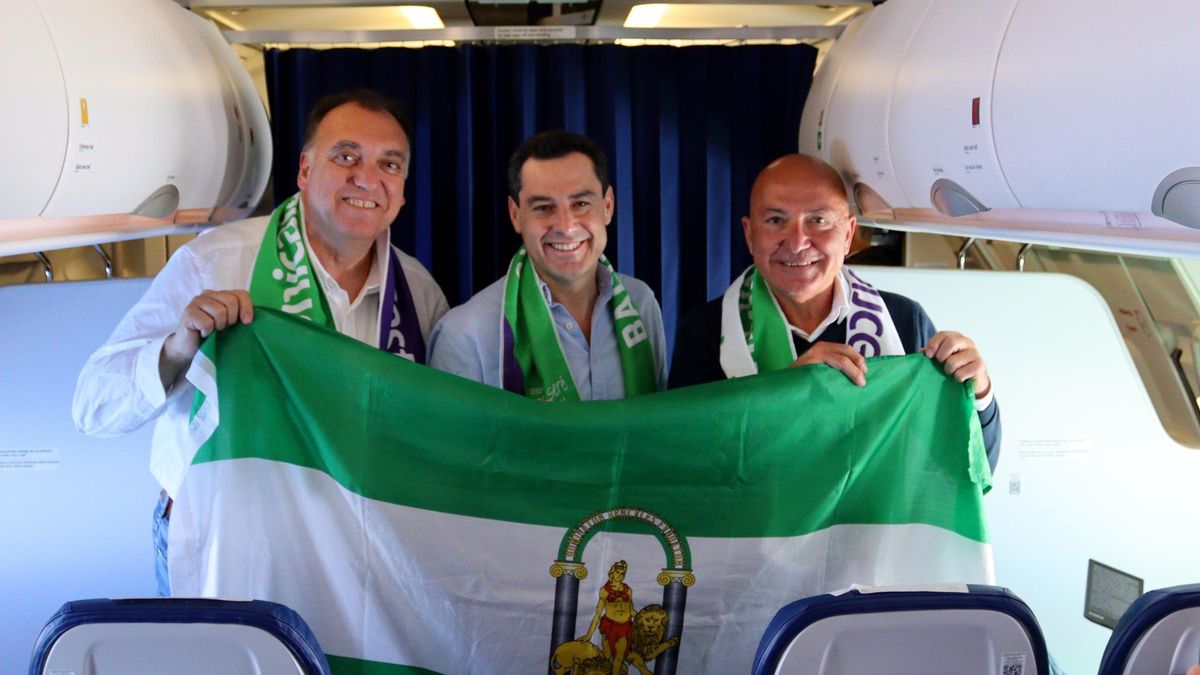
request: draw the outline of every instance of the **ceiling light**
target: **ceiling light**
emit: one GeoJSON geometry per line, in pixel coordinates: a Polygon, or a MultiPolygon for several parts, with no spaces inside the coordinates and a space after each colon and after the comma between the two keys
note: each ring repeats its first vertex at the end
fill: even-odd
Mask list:
{"type": "Polygon", "coordinates": [[[413,6],[402,6],[398,8],[402,14],[414,29],[442,29],[445,27],[443,23],[435,9],[431,7],[413,6]]]}
{"type": "Polygon", "coordinates": [[[645,4],[635,6],[631,9],[624,24],[625,28],[653,28],[657,26],[667,8],[667,4],[645,4]]]}

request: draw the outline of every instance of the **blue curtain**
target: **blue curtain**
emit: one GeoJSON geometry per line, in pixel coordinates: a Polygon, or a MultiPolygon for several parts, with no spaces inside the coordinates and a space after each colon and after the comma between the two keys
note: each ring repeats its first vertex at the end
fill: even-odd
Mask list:
{"type": "Polygon", "coordinates": [[[800,117],[815,67],[816,50],[808,45],[716,47],[622,47],[613,45],[465,46],[410,49],[267,50],[266,64],[274,146],[275,203],[294,192],[305,115],[319,97],[350,87],[368,86],[405,101],[414,120],[413,158],[404,207],[393,228],[393,241],[427,265],[454,305],[500,277],[520,242],[507,216],[505,168],[509,155],[523,139],[541,130],[564,128],[592,137],[607,151],[617,211],[610,226],[607,253],[617,269],[649,283],[661,300],[669,345],[679,317],[720,293],[749,262],[740,225],[755,174],[771,159],[796,150],[800,117]]]}

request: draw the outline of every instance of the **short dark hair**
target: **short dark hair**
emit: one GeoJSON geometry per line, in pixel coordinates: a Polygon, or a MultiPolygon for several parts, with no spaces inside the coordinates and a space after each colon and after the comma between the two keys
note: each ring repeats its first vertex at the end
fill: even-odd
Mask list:
{"type": "Polygon", "coordinates": [[[609,186],[606,156],[598,144],[582,135],[562,130],[553,130],[537,134],[527,139],[518,147],[509,160],[507,171],[509,193],[514,202],[519,202],[519,195],[521,188],[521,170],[526,161],[532,158],[541,160],[561,158],[576,152],[583,154],[591,160],[596,175],[601,185],[602,193],[607,192],[609,186]]]}
{"type": "Polygon", "coordinates": [[[384,112],[392,116],[402,128],[410,144],[412,143],[412,126],[404,104],[399,100],[390,98],[374,90],[363,88],[356,88],[325,96],[318,100],[307,117],[304,140],[302,148],[307,149],[313,142],[317,128],[326,115],[334,109],[346,104],[354,104],[373,112],[384,112]]]}

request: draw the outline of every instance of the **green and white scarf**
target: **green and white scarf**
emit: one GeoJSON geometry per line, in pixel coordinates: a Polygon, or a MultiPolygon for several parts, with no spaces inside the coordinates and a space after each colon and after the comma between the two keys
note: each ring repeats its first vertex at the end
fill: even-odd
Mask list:
{"type": "MultiPolygon", "coordinates": [[[[279,310],[331,329],[336,328],[321,286],[314,278],[310,262],[311,255],[305,243],[303,213],[298,193],[287,199],[273,212],[258,252],[250,283],[250,294],[255,304],[279,310]]],[[[386,268],[381,271],[377,339],[375,344],[379,349],[425,364],[427,351],[411,291],[396,251],[389,245],[386,268]]]]}
{"type": "MultiPolygon", "coordinates": [[[[316,280],[309,250],[305,242],[303,213],[298,192],[283,201],[272,213],[259,247],[249,284],[249,292],[254,305],[279,310],[290,315],[306,319],[317,325],[336,330],[336,326],[321,284],[316,280]]],[[[426,351],[410,289],[395,251],[389,247],[388,266],[383,275],[385,282],[381,288],[377,346],[381,349],[424,364],[426,351]]],[[[214,360],[215,340],[203,341],[200,350],[209,364],[214,360]]],[[[205,395],[197,389],[192,410],[193,419],[204,404],[205,395]]]]}
{"type": "MultiPolygon", "coordinates": [[[[722,301],[720,363],[727,377],[740,377],[787,368],[797,357],[795,345],[786,319],[777,301],[755,267],[751,266],[731,284],[722,301]]],[[[866,357],[904,354],[904,349],[885,303],[877,290],[851,270],[843,267],[840,279],[848,299],[849,311],[847,318],[846,343],[866,357]]]]}
{"type": "Polygon", "coordinates": [[[315,324],[334,329],[334,324],[328,303],[315,276],[303,232],[303,220],[299,195],[295,194],[282,202],[272,213],[256,258],[251,277],[249,290],[255,304],[279,310],[291,315],[310,320],[315,324]]]}
{"type": "MultiPolygon", "coordinates": [[[[523,245],[513,257],[505,280],[500,342],[500,378],[504,389],[543,401],[580,401],[578,389],[566,360],[548,304],[539,286],[536,273],[528,263],[527,251],[523,245]]],[[[600,263],[611,276],[613,293],[611,304],[614,328],[625,384],[625,397],[657,391],[656,367],[647,330],[631,297],[606,257],[601,256],[600,263]]]]}

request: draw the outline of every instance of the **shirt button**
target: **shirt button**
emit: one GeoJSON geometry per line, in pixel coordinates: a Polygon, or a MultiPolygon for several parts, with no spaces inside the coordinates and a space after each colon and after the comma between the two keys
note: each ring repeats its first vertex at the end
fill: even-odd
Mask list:
{"type": "Polygon", "coordinates": [[[567,322],[565,325],[566,330],[571,331],[575,330],[575,324],[571,322],[567,322]]]}

